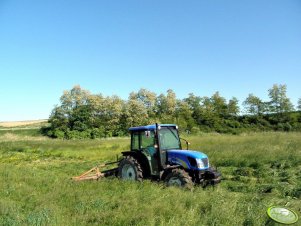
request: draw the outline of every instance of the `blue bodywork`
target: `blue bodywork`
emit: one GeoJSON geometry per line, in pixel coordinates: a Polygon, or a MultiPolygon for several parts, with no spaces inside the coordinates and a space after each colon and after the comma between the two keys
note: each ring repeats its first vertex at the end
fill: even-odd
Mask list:
{"type": "Polygon", "coordinates": [[[201,152],[190,150],[167,150],[168,162],[171,164],[180,165],[184,168],[190,170],[205,170],[209,168],[208,156],[205,154],[201,152]],[[195,160],[197,160],[197,159],[203,163],[204,167],[200,168],[197,167],[195,160]],[[190,161],[189,159],[190,157],[190,161]]]}

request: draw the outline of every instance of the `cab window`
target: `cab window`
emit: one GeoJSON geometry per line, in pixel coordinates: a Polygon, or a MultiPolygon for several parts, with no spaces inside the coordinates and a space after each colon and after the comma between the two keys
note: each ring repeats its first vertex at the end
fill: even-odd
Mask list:
{"type": "Polygon", "coordinates": [[[161,149],[165,150],[168,149],[180,149],[180,145],[179,140],[178,133],[176,129],[168,127],[164,127],[166,128],[162,128],[159,132],[159,136],[160,144],[161,149]]]}
{"type": "Polygon", "coordinates": [[[132,145],[132,150],[139,150],[139,135],[141,135],[137,132],[136,132],[132,134],[132,140],[131,147],[132,145]]]}
{"type": "Polygon", "coordinates": [[[143,131],[139,134],[141,134],[141,149],[144,149],[149,147],[153,147],[155,143],[155,140],[154,131],[143,131]]]}

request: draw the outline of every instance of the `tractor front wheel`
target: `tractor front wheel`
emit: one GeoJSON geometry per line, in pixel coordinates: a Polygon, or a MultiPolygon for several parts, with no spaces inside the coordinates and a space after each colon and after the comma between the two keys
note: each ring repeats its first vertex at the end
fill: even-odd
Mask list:
{"type": "Polygon", "coordinates": [[[122,180],[142,181],[143,177],[142,169],[138,161],[134,158],[130,156],[126,156],[120,163],[118,169],[118,174],[119,178],[124,179],[122,180]]]}
{"type": "Polygon", "coordinates": [[[174,169],[169,173],[168,173],[164,180],[168,187],[169,186],[176,186],[180,187],[189,188],[189,189],[193,187],[193,183],[191,178],[187,172],[185,170],[181,169],[174,169]]]}

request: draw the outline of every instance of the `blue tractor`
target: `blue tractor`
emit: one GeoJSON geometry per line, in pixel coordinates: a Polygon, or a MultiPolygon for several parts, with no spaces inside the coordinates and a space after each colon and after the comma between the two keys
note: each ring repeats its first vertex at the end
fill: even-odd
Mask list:
{"type": "Polygon", "coordinates": [[[178,131],[178,126],[174,124],[155,124],[146,126],[133,127],[129,129],[131,136],[131,151],[122,152],[124,158],[119,162],[117,172],[116,172],[121,179],[142,181],[144,179],[148,178],[162,180],[168,185],[171,185],[185,187],[190,187],[194,184],[199,184],[203,186],[209,185],[215,185],[221,181],[221,174],[215,169],[210,166],[208,156],[201,152],[190,150],[188,150],[188,142],[185,140],[187,146],[187,150],[183,150],[182,148],[178,131]]]}

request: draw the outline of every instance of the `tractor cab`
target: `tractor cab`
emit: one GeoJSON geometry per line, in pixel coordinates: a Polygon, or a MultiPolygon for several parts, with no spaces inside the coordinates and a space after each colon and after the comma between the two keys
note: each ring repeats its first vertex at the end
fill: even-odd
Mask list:
{"type": "Polygon", "coordinates": [[[149,173],[154,176],[156,175],[158,176],[161,170],[165,169],[167,165],[167,151],[172,149],[181,150],[181,144],[178,133],[178,127],[173,124],[161,124],[163,125],[154,124],[154,125],[135,127],[130,128],[129,130],[131,134],[131,153],[141,158],[146,157],[149,164],[149,173]]]}

